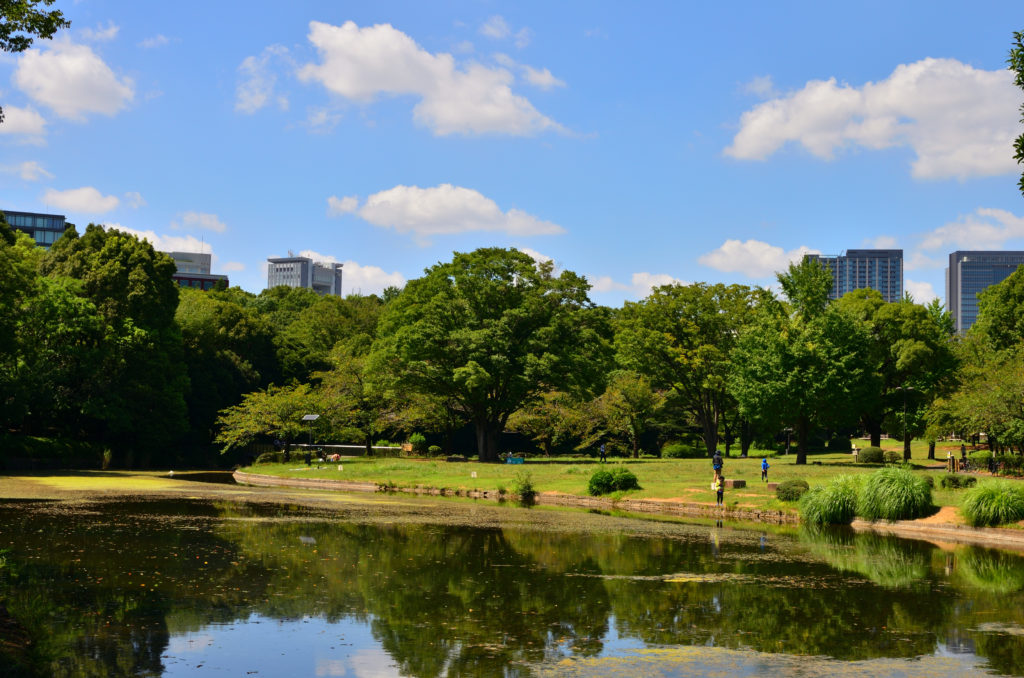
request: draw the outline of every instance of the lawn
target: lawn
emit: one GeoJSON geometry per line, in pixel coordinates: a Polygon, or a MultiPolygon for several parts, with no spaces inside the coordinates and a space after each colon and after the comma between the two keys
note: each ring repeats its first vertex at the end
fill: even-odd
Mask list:
{"type": "MultiPolygon", "coordinates": [[[[299,478],[317,478],[372,482],[404,488],[422,487],[469,490],[513,490],[517,474],[529,473],[536,491],[586,495],[589,476],[602,465],[592,458],[529,458],[524,465],[465,463],[431,459],[397,458],[380,459],[352,457],[337,463],[315,463],[308,467],[300,461],[283,464],[267,464],[241,469],[248,472],[299,478]]],[[[714,494],[711,489],[712,471],[709,459],[638,459],[613,458],[608,464],[623,464],[636,474],[642,489],[621,495],[637,498],[680,499],[686,501],[714,503],[714,494]]],[[[813,486],[825,484],[835,475],[845,473],[871,473],[879,466],[855,464],[850,453],[811,453],[807,465],[795,465],[796,454],[770,457],[769,481],[776,482],[799,478],[813,486]]],[[[726,490],[726,503],[763,508],[793,506],[779,502],[760,480],[760,457],[752,452],[749,458],[727,457],[724,464],[725,478],[746,480],[747,487],[726,490]]],[[[942,490],[937,480],[944,474],[945,446],[936,450],[937,460],[927,460],[927,443],[915,441],[912,447],[912,465],[935,478],[934,502],[938,505],[959,505],[963,491],[942,490]]],[[[883,449],[902,450],[898,441],[883,441],[883,449]]],[[[867,443],[858,440],[858,448],[867,443]]]]}

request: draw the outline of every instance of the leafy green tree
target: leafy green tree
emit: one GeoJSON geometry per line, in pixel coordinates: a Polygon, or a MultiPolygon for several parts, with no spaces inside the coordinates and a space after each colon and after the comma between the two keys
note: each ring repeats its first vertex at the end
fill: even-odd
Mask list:
{"type": "Polygon", "coordinates": [[[1024,343],[1024,266],[1019,266],[1016,271],[999,283],[986,288],[978,297],[978,319],[969,331],[985,336],[990,345],[996,350],[1004,350],[1024,343]]]}
{"type": "MultiPolygon", "coordinates": [[[[51,6],[55,0],[0,0],[0,51],[12,53],[23,52],[31,46],[35,37],[49,40],[59,29],[70,27],[70,22],[65,19],[61,11],[57,10],[47,11],[42,8],[51,6]]],[[[4,121],[3,109],[0,107],[0,124],[4,121]]]]}
{"type": "Polygon", "coordinates": [[[409,282],[401,294],[385,306],[369,369],[386,380],[388,388],[433,395],[453,404],[475,427],[480,461],[498,461],[497,440],[512,413],[552,388],[584,391],[596,382],[604,363],[601,359],[603,338],[585,310],[590,306],[587,280],[567,270],[555,277],[552,262],[537,263],[526,254],[513,249],[485,248],[469,253],[456,253],[452,261],[432,266],[423,277],[409,282]]]}
{"type": "Polygon", "coordinates": [[[631,448],[633,459],[639,458],[639,446],[640,438],[652,425],[665,403],[665,395],[655,390],[648,379],[643,375],[625,370],[620,370],[612,373],[605,391],[596,401],[596,410],[603,422],[605,430],[614,437],[623,439],[631,448]]]}
{"type": "Polygon", "coordinates": [[[553,449],[562,446],[579,435],[585,419],[589,419],[586,404],[561,391],[550,391],[513,413],[509,418],[507,424],[508,430],[525,435],[542,448],[547,456],[551,456],[553,449]]]}
{"type": "Polygon", "coordinates": [[[302,418],[305,414],[316,413],[321,405],[307,383],[284,387],[271,386],[264,390],[254,391],[245,395],[241,403],[222,410],[217,421],[218,432],[214,441],[223,445],[223,452],[244,447],[255,440],[268,437],[279,439],[289,446],[304,433],[302,418]]]}
{"type": "Polygon", "coordinates": [[[791,316],[766,310],[742,333],[732,354],[731,390],[745,416],[764,425],[792,425],[797,439],[797,464],[806,464],[808,434],[813,425],[829,426],[845,422],[856,416],[858,404],[874,387],[870,363],[870,341],[864,326],[850,315],[834,307],[826,307],[822,312],[807,319],[798,314],[791,316]]]}
{"type": "Polygon", "coordinates": [[[674,399],[701,427],[708,454],[712,454],[718,445],[719,428],[724,412],[731,404],[727,386],[730,364],[730,352],[741,329],[752,317],[752,311],[761,293],[744,286],[697,283],[689,285],[669,285],[658,287],[645,299],[639,302],[627,302],[617,317],[615,342],[617,361],[622,367],[646,376],[654,387],[673,391],[674,399]]]}
{"type": "MultiPolygon", "coordinates": [[[[1014,74],[1014,82],[1016,86],[1024,90],[1024,32],[1013,32],[1013,45],[1008,56],[1008,67],[1014,74]]],[[[1024,133],[1014,140],[1014,157],[1020,165],[1024,162],[1024,133]]],[[[1019,190],[1024,194],[1024,173],[1019,182],[1019,190]]],[[[1022,122],[1024,122],[1024,103],[1021,107],[1022,122]]]]}
{"type": "Polygon", "coordinates": [[[823,313],[829,305],[829,296],[833,283],[831,272],[818,261],[806,257],[799,264],[790,263],[786,272],[777,274],[777,279],[785,296],[797,314],[806,320],[823,313]]]}

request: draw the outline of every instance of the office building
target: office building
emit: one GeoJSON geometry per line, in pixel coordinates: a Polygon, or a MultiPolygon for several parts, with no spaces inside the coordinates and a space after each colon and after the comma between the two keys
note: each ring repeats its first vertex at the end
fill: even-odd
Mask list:
{"type": "Polygon", "coordinates": [[[955,330],[959,333],[964,333],[977,321],[978,307],[977,294],[990,286],[1003,281],[1017,270],[1018,266],[1024,263],[1024,251],[957,251],[949,254],[949,265],[946,271],[946,306],[954,321],[955,330]]]}
{"type": "Polygon", "coordinates": [[[311,258],[290,256],[285,258],[268,258],[268,288],[279,286],[299,287],[311,289],[322,295],[328,294],[342,296],[342,263],[323,263],[313,262],[311,258]]]}
{"type": "Polygon", "coordinates": [[[48,249],[64,232],[69,225],[65,221],[65,215],[57,215],[3,210],[7,222],[16,230],[24,232],[31,236],[39,246],[48,249]]]}
{"type": "Polygon", "coordinates": [[[176,267],[176,273],[171,277],[182,287],[187,287],[205,290],[213,289],[221,285],[225,288],[229,286],[228,276],[224,275],[211,273],[211,255],[205,253],[165,252],[174,260],[176,267]]]}
{"type": "Polygon", "coordinates": [[[897,302],[903,298],[903,249],[859,249],[847,250],[844,254],[831,256],[809,254],[804,258],[817,261],[832,273],[833,283],[829,298],[836,300],[852,290],[871,288],[879,291],[886,302],[897,302]]]}

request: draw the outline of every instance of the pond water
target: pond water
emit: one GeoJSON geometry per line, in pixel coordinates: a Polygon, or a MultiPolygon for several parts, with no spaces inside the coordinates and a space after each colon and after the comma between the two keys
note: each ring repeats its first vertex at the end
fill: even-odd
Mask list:
{"type": "Polygon", "coordinates": [[[1024,558],[1016,554],[962,546],[946,547],[847,532],[764,531],[635,519],[579,512],[373,497],[325,507],[201,500],[0,503],[0,676],[365,676],[701,675],[904,676],[1024,674],[1024,558]]]}

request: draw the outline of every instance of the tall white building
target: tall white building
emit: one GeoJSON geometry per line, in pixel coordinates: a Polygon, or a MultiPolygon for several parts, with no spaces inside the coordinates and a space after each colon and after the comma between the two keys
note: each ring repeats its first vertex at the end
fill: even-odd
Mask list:
{"type": "Polygon", "coordinates": [[[212,256],[208,253],[176,252],[166,252],[174,261],[176,268],[176,273],[171,277],[182,287],[189,287],[206,290],[214,289],[222,282],[224,287],[229,286],[228,276],[221,274],[211,274],[212,256]]]}
{"type": "Polygon", "coordinates": [[[307,257],[296,257],[292,256],[283,258],[268,258],[268,288],[279,286],[299,287],[311,289],[322,295],[327,294],[342,296],[342,263],[318,263],[307,257]]]}

